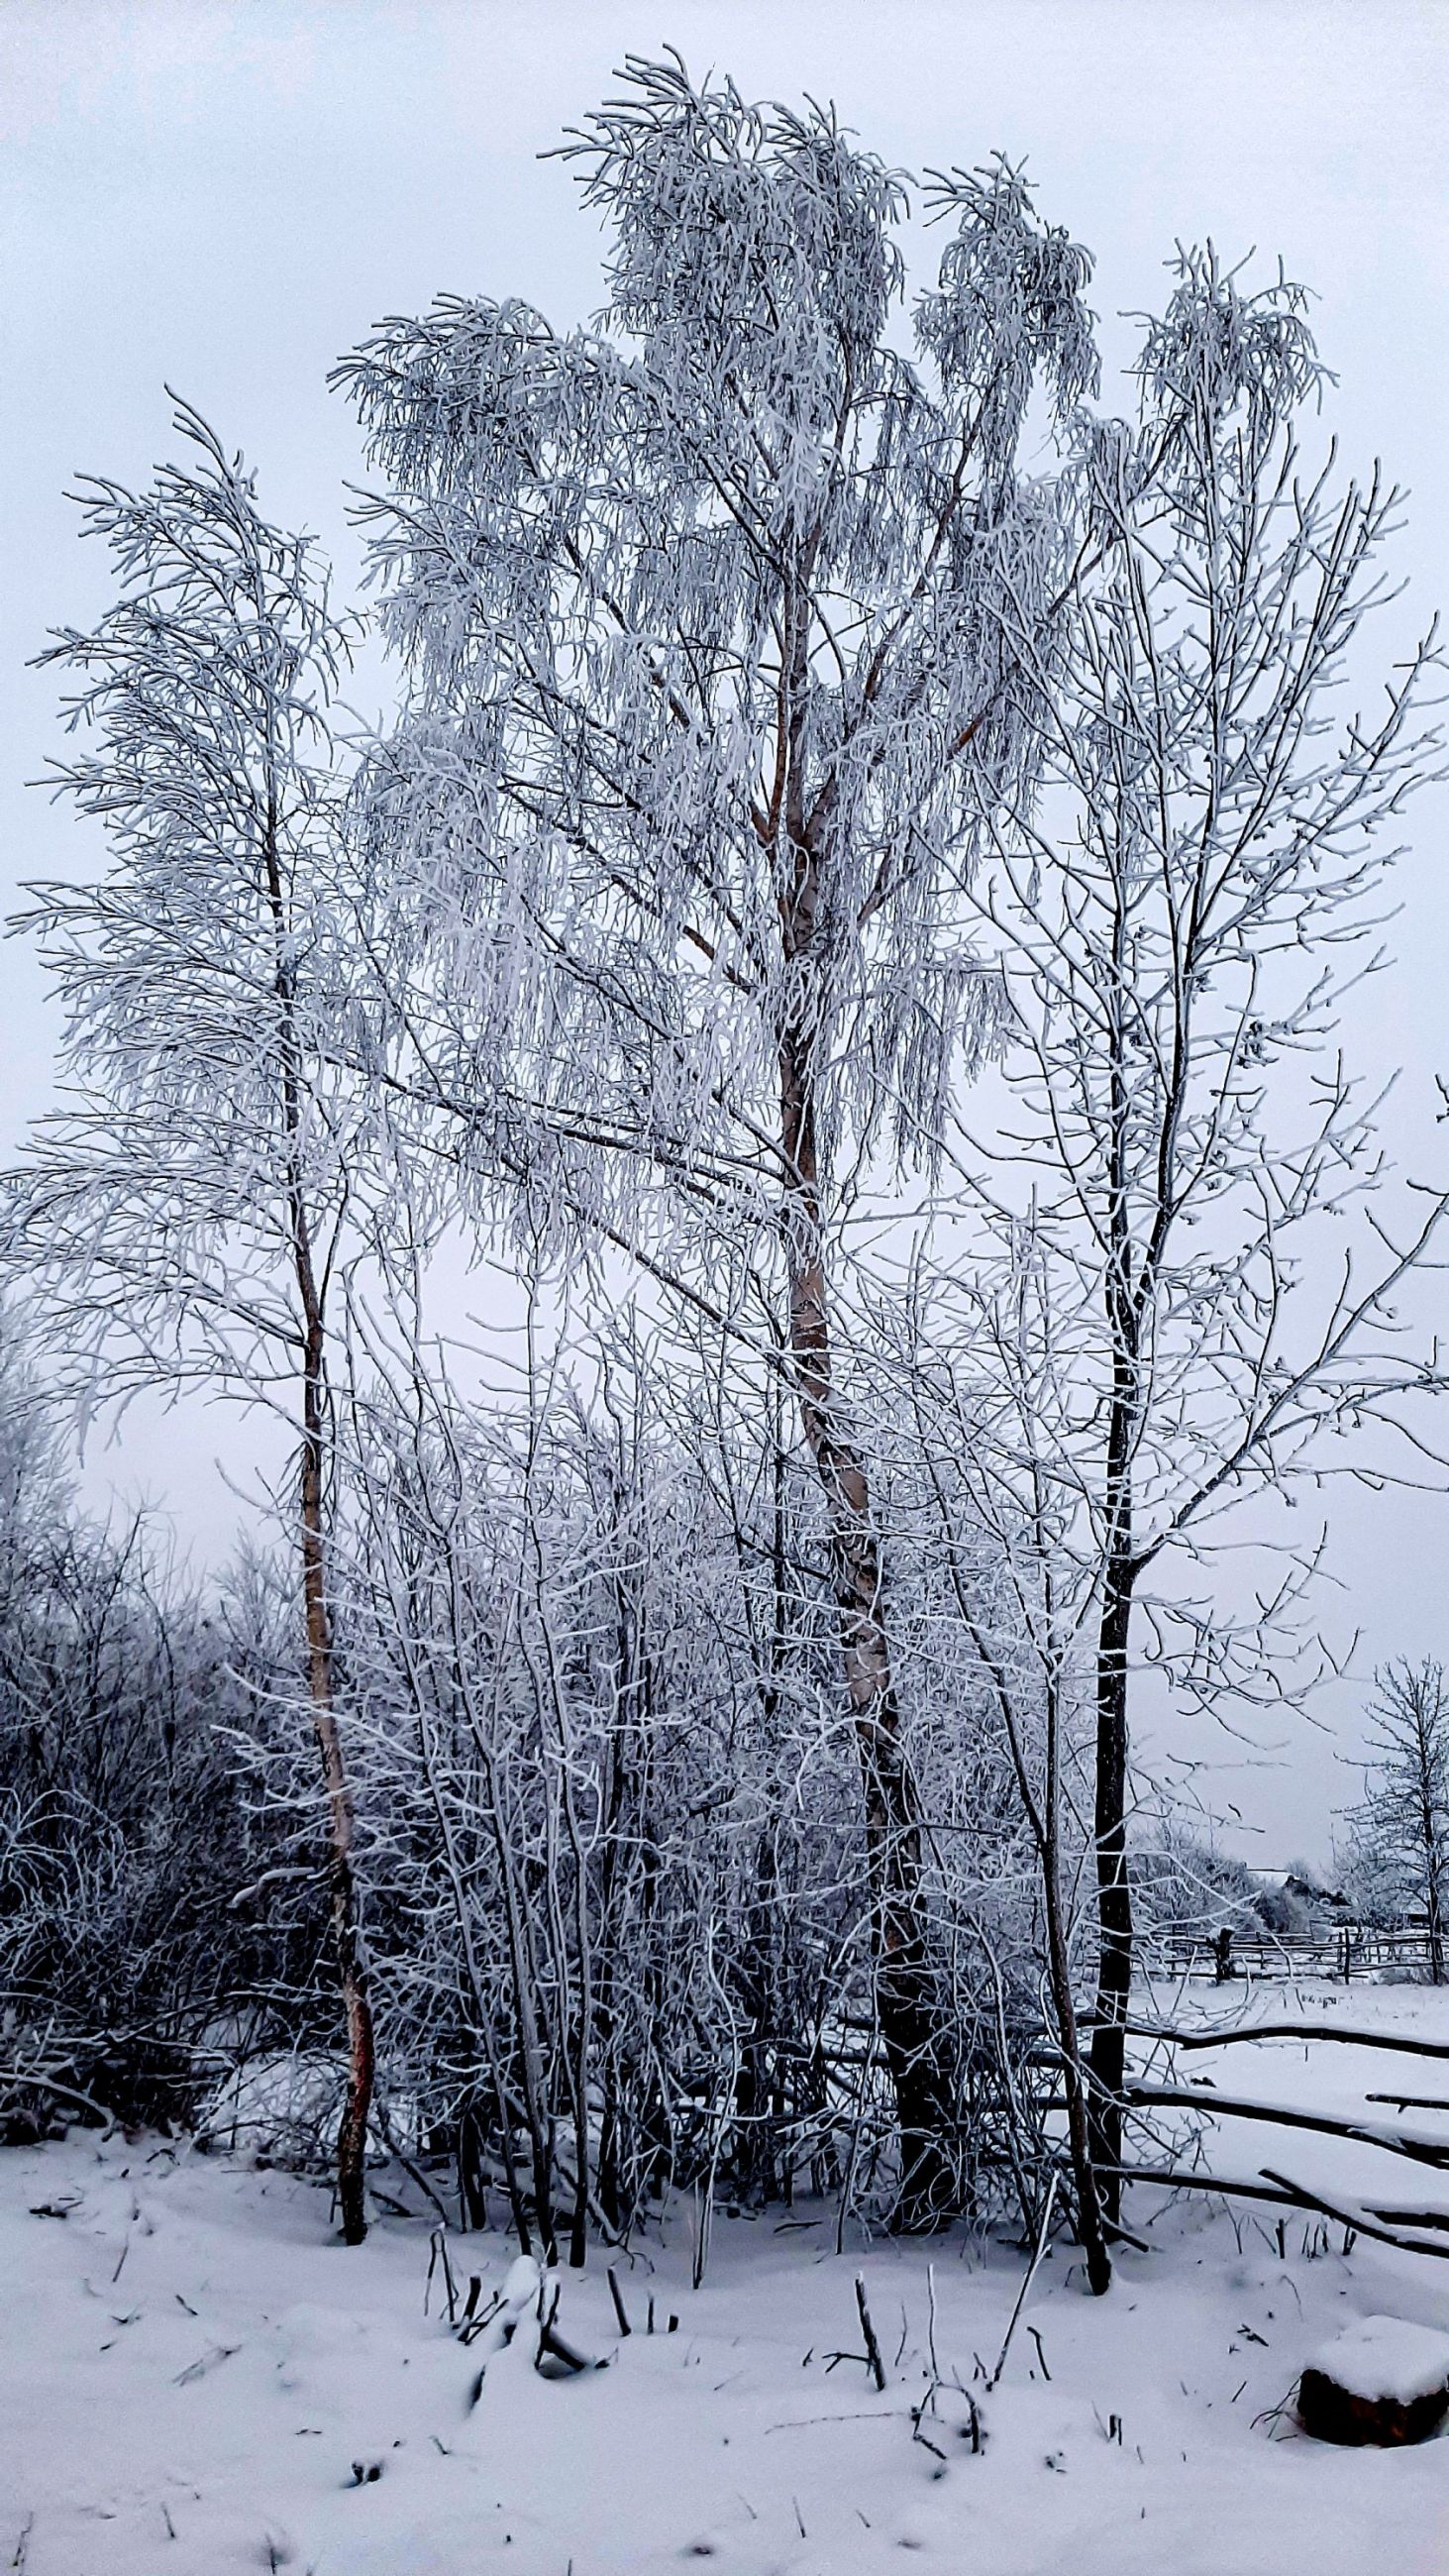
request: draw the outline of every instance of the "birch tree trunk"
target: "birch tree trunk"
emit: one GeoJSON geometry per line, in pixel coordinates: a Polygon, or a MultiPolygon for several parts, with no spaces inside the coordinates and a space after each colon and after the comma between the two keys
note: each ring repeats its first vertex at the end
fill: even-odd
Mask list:
{"type": "MultiPolygon", "coordinates": [[[[803,1428],[825,1498],[846,1684],[862,1778],[865,1842],[870,1880],[878,2016],[900,2122],[901,2177],[897,2224],[908,2232],[942,2224],[957,2208],[957,2191],[951,2147],[955,2112],[943,2041],[943,2014],[932,1967],[922,1897],[922,1842],[917,1794],[903,1742],[887,1624],[884,1569],[864,1458],[839,1424],[820,1199],[816,1075],[810,1031],[797,1014],[785,1028],[780,1055],[782,1136],[787,1172],[785,1225],[791,1348],[803,1428]]],[[[805,866],[792,929],[813,913],[814,867],[805,866]]]]}

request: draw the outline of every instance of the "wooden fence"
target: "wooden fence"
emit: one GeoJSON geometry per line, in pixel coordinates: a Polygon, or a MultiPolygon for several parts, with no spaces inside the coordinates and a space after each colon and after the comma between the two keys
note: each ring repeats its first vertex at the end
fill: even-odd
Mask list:
{"type": "Polygon", "coordinates": [[[1289,1981],[1300,1978],[1346,1983],[1401,1975],[1439,1983],[1449,1976],[1449,1956],[1435,1962],[1428,1933],[1421,1929],[1386,1931],[1345,1925],[1319,1936],[1283,1936],[1233,1933],[1225,1951],[1222,1936],[1142,1934],[1139,1953],[1144,1970],[1151,1975],[1198,1981],[1289,1981]]]}

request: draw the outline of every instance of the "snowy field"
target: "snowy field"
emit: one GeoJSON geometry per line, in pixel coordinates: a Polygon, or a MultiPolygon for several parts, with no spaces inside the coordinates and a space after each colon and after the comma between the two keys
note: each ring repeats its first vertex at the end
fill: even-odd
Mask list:
{"type": "MultiPolygon", "coordinates": [[[[330,2242],[326,2189],[160,2144],[74,2133],[66,2143],[0,2154],[0,2264],[6,2284],[0,2566],[32,2576],[210,2576],[271,2566],[330,2576],[601,2576],[709,2561],[725,2576],[869,2576],[910,2563],[977,2576],[1440,2576],[1449,2566],[1449,2441],[1401,2453],[1339,2451],[1308,2441],[1279,2410],[1311,2351],[1346,2322],[1378,2311],[1449,2327],[1449,2268],[1359,2240],[1345,2259],[1342,2230],[1290,2216],[1280,2252],[1276,2214],[1134,2190],[1129,2216],[1154,2250],[1125,2253],[1107,2302],[1086,2297],[1079,2264],[1060,2246],[1037,2275],[998,2386],[986,2392],[1023,2274],[1021,2257],[944,2242],[834,2251],[834,2212],[717,2222],[705,2286],[691,2292],[689,2213],[620,2273],[635,2333],[621,2341],[600,2262],[562,2284],[561,2332],[609,2366],[569,2380],[539,2376],[523,2337],[490,2361],[477,2406],[468,2406],[479,2363],[425,2306],[432,2220],[382,2218],[360,2252],[330,2242]],[[889,2379],[877,2394],[856,2352],[854,2272],[863,2271],[889,2379]],[[914,2441],[911,2414],[930,2386],[930,2264],[941,2391],[914,2441]],[[972,2451],[969,2393],[985,2430],[972,2451]]],[[[1449,2067],[1343,2047],[1279,2044],[1182,2058],[1181,2070],[1220,2087],[1351,2113],[1376,2089],[1449,2096],[1449,2067]]],[[[1244,2177],[1273,2162],[1324,2193],[1449,2208],[1449,2177],[1352,2141],[1297,2139],[1238,2119],[1207,2138],[1215,2169],[1244,2177]]],[[[1436,1994],[1361,1989],[1302,1993],[1304,2015],[1449,2038],[1449,2002],[1436,1994]]],[[[452,2239],[454,2271],[501,2285],[516,2248],[478,2236],[452,2239]]],[[[1251,2005],[1263,2019],[1283,2014],[1282,1990],[1251,2005]]]]}

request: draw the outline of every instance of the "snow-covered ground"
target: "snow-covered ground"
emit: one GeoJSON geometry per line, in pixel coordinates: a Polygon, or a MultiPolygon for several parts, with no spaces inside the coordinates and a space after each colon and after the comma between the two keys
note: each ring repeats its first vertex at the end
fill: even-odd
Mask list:
{"type": "MultiPolygon", "coordinates": [[[[1308,2441],[1278,2414],[1303,2364],[1342,2324],[1374,2314],[1449,2327],[1449,2268],[1368,2244],[1290,2217],[1280,2255],[1276,2215],[1135,2191],[1131,2217],[1156,2250],[1125,2253],[1109,2300],[1093,2302],[1066,2247],[1039,2272],[998,2387],[985,2392],[1023,2274],[1020,2257],[947,2243],[835,2251],[833,2213],[717,2222],[705,2286],[691,2292],[688,2212],[620,2274],[636,2332],[622,2342],[599,2261],[563,2281],[560,2329],[609,2368],[553,2382],[535,2373],[522,2338],[492,2360],[471,2411],[478,2361],[425,2306],[431,2219],[384,2218],[357,2252],[331,2241],[325,2190],[158,2144],[76,2133],[64,2144],[0,2154],[0,2274],[7,2292],[0,2348],[0,2567],[33,2576],[209,2576],[275,2566],[327,2576],[618,2576],[709,2560],[726,2576],[869,2576],[913,2562],[977,2576],[1441,2576],[1449,2566],[1449,2440],[1405,2452],[1339,2451],[1308,2441]],[[863,2271],[889,2374],[877,2395],[855,2352],[854,2272],[863,2271]],[[928,2264],[934,2268],[936,2357],[945,2386],[913,2442],[911,2413],[930,2381],[928,2264]],[[975,2396],[987,2438],[973,2453],[966,2391],[975,2396]]],[[[1449,2066],[1282,2043],[1182,2059],[1182,2071],[1290,2101],[1356,2107],[1367,2089],[1449,2094],[1449,2066]]],[[[1235,2120],[1211,2146],[1221,2170],[1243,2175],[1275,2161],[1320,2190],[1449,2208],[1449,2177],[1350,2142],[1297,2139],[1235,2120]]],[[[1445,1997],[1359,1990],[1304,1995],[1304,2012],[1449,2037],[1445,1997]]],[[[453,2238],[454,2269],[501,2284],[516,2249],[497,2238],[453,2238]]],[[[1279,2018],[1282,1991],[1251,2008],[1279,2018]]]]}

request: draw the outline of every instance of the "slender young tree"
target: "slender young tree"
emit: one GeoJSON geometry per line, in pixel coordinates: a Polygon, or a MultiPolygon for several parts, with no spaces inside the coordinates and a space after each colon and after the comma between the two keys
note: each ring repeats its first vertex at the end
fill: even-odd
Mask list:
{"type": "Polygon", "coordinates": [[[937,179],[927,194],[949,234],[937,285],[915,302],[916,363],[898,347],[904,184],[819,110],[748,106],[731,86],[694,89],[677,60],[629,65],[624,90],[568,148],[612,239],[604,326],[563,335],[525,305],[444,298],[423,319],[392,322],[341,368],[390,489],[370,506],[385,625],[411,672],[409,713],[372,776],[372,825],[428,938],[405,1003],[419,1090],[459,1119],[480,1175],[521,1181],[531,1217],[624,1249],[657,1281],[788,1374],[829,1515],[844,1688],[856,1730],[876,1931],[880,2023],[900,2113],[903,2224],[928,2223],[953,2204],[951,2047],[926,1914],[921,1816],[906,1748],[868,1443],[851,1406],[843,1230],[863,1175],[901,1173],[931,1149],[952,1072],[990,1037],[993,989],[962,934],[959,882],[993,798],[1026,795],[1054,617],[1082,553],[1061,486],[1019,468],[1029,409],[1064,422],[1096,380],[1083,251],[1038,217],[1010,167],[937,179]],[[1033,663],[1003,649],[1014,604],[1029,603],[1033,663]]]}
{"type": "MultiPolygon", "coordinates": [[[[1206,255],[1191,254],[1142,354],[1143,429],[1099,432],[1084,454],[1085,514],[1102,532],[1101,570],[1071,601],[1053,688],[1036,693],[1047,729],[1038,806],[1017,805],[976,885],[983,926],[999,940],[1016,1041],[991,1206],[1005,1249],[1005,1308],[980,1347],[1017,1384],[1056,1378],[1056,1485],[1073,1529],[1075,1615],[1088,1635],[1096,1705],[1095,1839],[1100,1967],[1092,2045],[1094,2148],[1108,2220],[1116,2219],[1124,2052],[1133,1952],[1129,1873],[1129,1686],[1135,1651],[1146,1651],[1200,1703],[1283,1683],[1262,1652],[1284,1590],[1235,1624],[1184,1589],[1168,1564],[1206,1549],[1223,1514],[1310,1463],[1321,1473],[1324,1434],[1402,1419],[1402,1398],[1444,1385],[1436,1354],[1416,1351],[1395,1306],[1405,1274],[1427,1258],[1446,1200],[1432,1191],[1388,1218],[1368,1200],[1386,1175],[1373,1108],[1337,1053],[1339,1005],[1364,956],[1404,800],[1434,771],[1438,738],[1418,716],[1434,657],[1432,636],[1394,668],[1371,718],[1344,709],[1337,694],[1384,591],[1379,562],[1399,501],[1377,477],[1365,488],[1303,469],[1297,422],[1320,377],[1294,289],[1249,296],[1206,255]],[[1028,1347],[1018,1348],[1016,1276],[1023,1236],[1044,1279],[1028,1347]],[[1167,414],[1186,426],[1150,485],[1131,463],[1167,414]]],[[[1001,1448],[1019,1490],[1036,1470],[1035,1443],[1001,1448]]],[[[1008,649],[1031,658],[1034,606],[1022,599],[1008,649]]],[[[974,1143],[960,1165],[977,1188],[985,1149],[974,1143]]],[[[1306,1579],[1313,1549],[1288,1550],[1306,1579]]]]}
{"type": "Polygon", "coordinates": [[[359,1037],[352,955],[357,923],[327,711],[351,645],[310,542],[269,525],[257,507],[253,479],[192,409],[180,406],[175,423],[189,453],[141,493],[89,479],[80,493],[85,531],[110,547],[121,595],[91,633],[61,629],[42,660],[75,676],[65,719],[86,746],[53,768],[54,785],[106,831],[110,863],[94,882],[37,884],[22,926],[37,933],[65,1015],[65,1105],[37,1125],[27,1166],[9,1176],[9,1257],[44,1280],[56,1349],[70,1352],[77,1393],[115,1403],[146,1385],[175,1392],[189,1379],[301,1418],[295,1513],[306,1681],[325,1791],[333,1929],[347,2028],[349,2079],[338,2144],[339,2193],[347,2242],[364,2237],[363,2165],[374,2051],[353,1859],[354,1819],[338,1721],[327,1547],[331,1445],[328,1303],[351,1203],[364,1195],[366,1096],[332,1065],[339,1036],[359,1037]]]}
{"type": "Polygon", "coordinates": [[[1043,2000],[1060,2055],[1076,2225],[1094,2294],[1110,2287],[1111,2264],[1099,2181],[1092,2154],[1089,2086],[1078,1996],[1084,1910],[1075,1891],[1092,1842],[1082,1805],[1083,1620],[1092,1594],[1074,1548],[1076,1499],[1064,1485],[1059,1466],[1073,1430],[1048,1309],[1055,1283],[1026,1226],[1005,1272],[960,1310],[952,1281],[918,1277],[896,1374],[909,1393],[919,1467],[930,1502],[918,1544],[941,1569],[971,1656],[997,1718],[1034,1855],[1041,1928],[1043,2000]]]}

